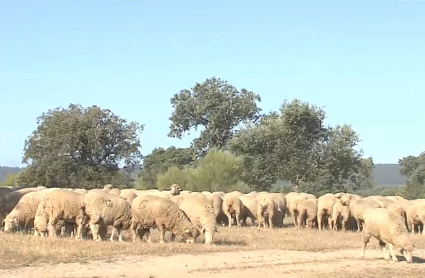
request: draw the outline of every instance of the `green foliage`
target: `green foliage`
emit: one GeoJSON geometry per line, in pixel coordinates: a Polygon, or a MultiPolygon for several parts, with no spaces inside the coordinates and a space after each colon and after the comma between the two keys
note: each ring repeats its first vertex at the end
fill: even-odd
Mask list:
{"type": "Polygon", "coordinates": [[[237,157],[225,151],[216,149],[211,149],[204,158],[201,159],[195,168],[190,167],[186,167],[182,169],[177,167],[170,167],[166,173],[160,174],[158,176],[158,188],[161,189],[167,188],[172,184],[177,183],[182,189],[193,191],[229,191],[236,187],[243,188],[243,187],[238,181],[240,166],[240,159],[237,157]]]}
{"type": "Polygon", "coordinates": [[[174,166],[182,170],[185,167],[194,163],[194,153],[193,149],[187,148],[177,148],[173,146],[166,149],[162,148],[155,148],[152,153],[146,156],[143,161],[143,165],[142,170],[139,174],[138,185],[143,188],[147,189],[156,188],[157,182],[157,178],[158,174],[162,174],[166,172],[169,168],[174,166]]]}
{"type": "Polygon", "coordinates": [[[187,89],[182,90],[171,98],[171,103],[174,109],[170,118],[171,122],[170,128],[169,137],[180,138],[187,132],[188,134],[194,128],[196,131],[199,127],[203,127],[199,137],[192,142],[192,145],[199,154],[203,156],[209,148],[214,147],[222,148],[233,137],[237,127],[243,122],[255,122],[259,117],[259,113],[261,110],[256,103],[261,101],[261,97],[245,89],[238,90],[227,82],[219,78],[213,77],[201,83],[196,83],[194,87],[189,90],[187,89]]]}
{"type": "MultiPolygon", "coordinates": [[[[348,179],[358,172],[361,167],[361,159],[362,151],[358,152],[353,148],[358,144],[359,138],[349,125],[330,127],[325,127],[323,123],[325,119],[325,113],[322,109],[296,99],[291,102],[284,101],[279,113],[273,112],[265,117],[257,124],[248,126],[229,142],[229,150],[242,157],[242,178],[253,190],[269,190],[272,183],[275,183],[278,179],[291,181],[296,190],[310,192],[315,194],[339,191],[345,188],[348,179]]],[[[365,183],[357,182],[356,186],[361,186],[365,183]]]]}
{"type": "Polygon", "coordinates": [[[20,180],[25,181],[30,185],[35,186],[42,185],[48,187],[73,187],[96,188],[108,183],[123,187],[129,186],[131,182],[128,173],[138,166],[142,156],[139,150],[140,142],[137,135],[143,131],[143,126],[135,122],[128,122],[114,114],[109,110],[94,106],[85,108],[80,105],[70,104],[67,109],[57,108],[42,114],[37,120],[38,127],[28,138],[25,143],[23,162],[29,165],[20,176],[20,180]],[[124,162],[124,173],[119,171],[120,162],[124,162]]]}
{"type": "Polygon", "coordinates": [[[8,173],[4,182],[0,183],[0,187],[14,187],[18,184],[16,184],[17,176],[19,175],[10,173],[9,174],[8,173]]]}
{"type": "Polygon", "coordinates": [[[407,199],[412,199],[425,198],[425,152],[422,152],[418,157],[412,156],[408,156],[403,158],[398,161],[401,166],[400,172],[408,177],[408,180],[405,185],[400,188],[399,195],[407,199]]]}

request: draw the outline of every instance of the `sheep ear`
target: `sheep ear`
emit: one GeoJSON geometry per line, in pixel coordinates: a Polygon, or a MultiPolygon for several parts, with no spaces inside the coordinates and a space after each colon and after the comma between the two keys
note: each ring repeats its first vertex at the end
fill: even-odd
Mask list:
{"type": "Polygon", "coordinates": [[[218,229],[216,227],[215,232],[218,233],[219,233],[218,229]]]}
{"type": "Polygon", "coordinates": [[[186,233],[188,234],[190,232],[189,229],[186,229],[185,232],[186,233]]]}

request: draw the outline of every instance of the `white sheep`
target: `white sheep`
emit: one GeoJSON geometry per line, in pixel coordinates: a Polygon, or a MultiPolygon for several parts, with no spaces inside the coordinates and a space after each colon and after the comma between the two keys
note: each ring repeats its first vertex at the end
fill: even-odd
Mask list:
{"type": "Polygon", "coordinates": [[[217,226],[215,213],[212,200],[208,198],[202,194],[202,196],[194,196],[190,195],[182,196],[174,196],[171,200],[177,203],[181,209],[185,212],[189,219],[198,229],[204,235],[205,239],[205,244],[211,244],[213,241],[215,232],[219,232],[217,231],[216,224],[217,226]]]}
{"type": "Polygon", "coordinates": [[[399,214],[390,211],[384,208],[369,208],[364,211],[362,216],[363,220],[363,242],[362,257],[364,257],[367,244],[372,236],[379,240],[379,244],[384,255],[384,259],[389,259],[390,253],[393,261],[398,262],[398,260],[394,253],[393,248],[397,248],[405,257],[408,263],[412,263],[412,253],[414,246],[409,238],[409,234],[405,225],[404,220],[399,214]],[[388,251],[386,248],[388,245],[388,251]]]}
{"type": "Polygon", "coordinates": [[[151,195],[142,195],[135,198],[131,206],[132,208],[132,216],[131,229],[133,241],[136,241],[136,232],[141,240],[146,233],[148,242],[150,242],[150,228],[156,228],[159,230],[160,244],[164,243],[165,230],[171,231],[174,235],[181,236],[188,236],[192,238],[186,240],[187,243],[194,242],[200,234],[199,230],[194,225],[176,203],[170,200],[151,195]]]}
{"type": "Polygon", "coordinates": [[[42,196],[49,192],[53,191],[58,189],[47,189],[39,191],[31,192],[24,195],[19,201],[13,209],[6,217],[4,221],[4,232],[10,232],[16,229],[32,229],[34,225],[34,220],[37,210],[42,198],[42,196]]]}
{"type": "Polygon", "coordinates": [[[92,231],[93,239],[97,241],[102,240],[102,238],[99,233],[99,229],[106,229],[107,226],[113,226],[115,229],[112,232],[110,239],[113,242],[114,231],[117,230],[120,242],[123,242],[121,233],[123,229],[129,229],[131,222],[131,205],[124,199],[113,194],[93,192],[89,192],[84,197],[81,207],[82,219],[84,219],[84,224],[89,223],[91,231],[92,231]]]}
{"type": "Polygon", "coordinates": [[[39,233],[46,233],[46,228],[50,236],[56,236],[56,231],[55,227],[60,219],[62,221],[73,223],[74,227],[74,235],[77,239],[81,237],[82,225],[81,227],[82,219],[80,213],[80,207],[84,199],[84,195],[64,189],[58,189],[53,191],[47,192],[42,196],[42,199],[37,209],[36,216],[34,221],[35,235],[39,233]]]}

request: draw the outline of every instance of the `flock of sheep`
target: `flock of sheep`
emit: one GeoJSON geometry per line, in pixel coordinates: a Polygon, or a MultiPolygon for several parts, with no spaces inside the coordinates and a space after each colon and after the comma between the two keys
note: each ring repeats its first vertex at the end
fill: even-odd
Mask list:
{"type": "Polygon", "coordinates": [[[395,196],[371,196],[363,198],[357,195],[348,193],[326,194],[318,198],[311,194],[291,192],[287,194],[262,192],[251,192],[247,194],[235,191],[229,193],[219,192],[196,192],[182,191],[178,185],[173,184],[168,191],[124,189],[120,190],[109,184],[102,189],[85,190],[68,188],[64,189],[39,187],[35,188],[0,188],[0,218],[4,232],[33,231],[35,236],[54,236],[63,235],[68,232],[78,240],[82,240],[90,231],[94,240],[98,241],[107,239],[107,226],[113,227],[110,240],[114,240],[115,231],[122,242],[122,230],[130,230],[133,242],[145,238],[150,243],[150,230],[154,228],[159,230],[160,244],[164,243],[164,231],[171,231],[171,241],[178,236],[188,243],[193,243],[202,234],[206,244],[212,244],[219,225],[247,226],[247,218],[259,228],[274,228],[283,227],[284,216],[291,216],[296,228],[317,228],[322,231],[326,226],[331,230],[362,230],[364,247],[362,251],[363,256],[368,242],[371,237],[377,238],[385,259],[391,258],[397,262],[394,250],[401,252],[408,262],[412,262],[412,252],[414,247],[409,237],[409,232],[422,231],[425,235],[425,199],[411,201],[395,196]]]}

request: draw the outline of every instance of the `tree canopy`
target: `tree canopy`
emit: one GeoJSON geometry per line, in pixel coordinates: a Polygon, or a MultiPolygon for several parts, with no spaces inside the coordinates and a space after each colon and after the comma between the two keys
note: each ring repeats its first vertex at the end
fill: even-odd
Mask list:
{"type": "Polygon", "coordinates": [[[398,160],[401,166],[400,173],[408,177],[408,181],[406,183],[401,189],[399,193],[402,196],[409,199],[425,198],[425,152],[422,152],[418,157],[411,155],[398,160]]]}
{"type": "Polygon", "coordinates": [[[348,126],[327,127],[324,125],[325,113],[323,109],[296,99],[291,102],[284,101],[279,113],[274,112],[263,118],[259,123],[248,127],[239,132],[237,136],[229,142],[229,149],[242,157],[244,168],[242,179],[254,189],[265,190],[269,189],[271,184],[279,180],[288,180],[293,184],[296,190],[319,192],[329,192],[343,189],[348,178],[354,173],[358,173],[358,169],[361,163],[361,153],[354,149],[359,140],[357,134],[348,126]]]}
{"type": "Polygon", "coordinates": [[[254,122],[259,119],[261,109],[256,104],[261,101],[260,96],[246,89],[237,90],[234,86],[219,78],[213,77],[205,80],[203,83],[196,83],[194,87],[190,89],[183,89],[171,98],[171,102],[173,109],[170,119],[171,123],[168,136],[181,139],[185,133],[189,133],[193,129],[203,128],[199,137],[192,142],[192,146],[202,157],[210,147],[214,147],[223,148],[226,144],[234,135],[239,125],[243,122],[254,122]]]}
{"type": "Polygon", "coordinates": [[[143,164],[141,172],[139,173],[140,185],[143,188],[157,188],[157,178],[158,174],[162,174],[168,171],[169,168],[174,166],[180,169],[185,167],[194,163],[194,156],[193,149],[187,148],[177,148],[173,146],[166,149],[162,148],[155,148],[149,155],[145,156],[143,160],[143,164]]]}
{"type": "Polygon", "coordinates": [[[20,176],[20,180],[34,186],[41,185],[48,187],[77,187],[94,188],[109,183],[114,183],[118,186],[130,186],[128,176],[119,170],[119,164],[124,162],[124,168],[130,171],[139,165],[142,158],[140,151],[141,144],[138,137],[145,127],[135,122],[129,122],[112,113],[109,109],[102,109],[98,106],[84,107],[78,104],[70,104],[67,109],[57,108],[44,113],[37,118],[37,127],[25,142],[23,162],[29,165],[20,176]]]}

